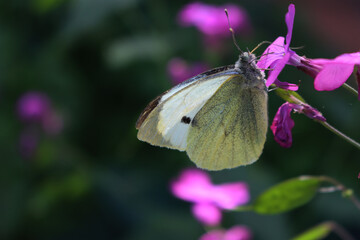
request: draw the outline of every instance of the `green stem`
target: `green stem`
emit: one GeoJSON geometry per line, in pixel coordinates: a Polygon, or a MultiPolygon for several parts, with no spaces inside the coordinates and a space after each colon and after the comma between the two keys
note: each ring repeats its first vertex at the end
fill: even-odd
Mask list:
{"type": "Polygon", "coordinates": [[[327,122],[317,121],[321,124],[326,128],[332,132],[345,140],[360,150],[360,143],[357,142],[351,138],[347,136],[343,133],[338,130],[332,126],[327,122]]]}
{"type": "Polygon", "coordinates": [[[343,240],[354,240],[356,239],[352,237],[349,232],[348,232],[340,225],[335,222],[328,222],[329,225],[334,232],[343,240]]]}
{"type": "Polygon", "coordinates": [[[331,231],[338,235],[342,240],[356,240],[350,234],[350,233],[346,231],[343,227],[335,222],[331,221],[327,221],[322,223],[321,223],[299,235],[291,239],[294,240],[315,239],[322,239],[326,237],[330,234],[331,231]]]}
{"type": "Polygon", "coordinates": [[[335,179],[327,176],[320,176],[317,178],[323,181],[328,182],[336,186],[336,189],[342,192],[343,196],[347,197],[348,198],[352,201],[356,208],[358,208],[360,211],[360,202],[355,196],[353,193],[352,189],[350,189],[346,187],[341,183],[335,179]]]}
{"type": "Polygon", "coordinates": [[[354,89],[354,88],[349,85],[345,83],[342,85],[346,90],[347,90],[356,96],[358,96],[358,91],[354,89]]]}

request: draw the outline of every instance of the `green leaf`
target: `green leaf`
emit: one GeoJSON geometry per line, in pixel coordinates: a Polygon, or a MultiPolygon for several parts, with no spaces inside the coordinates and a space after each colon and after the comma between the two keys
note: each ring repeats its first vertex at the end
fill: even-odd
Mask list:
{"type": "Polygon", "coordinates": [[[332,228],[331,224],[327,223],[322,223],[324,224],[321,224],[312,228],[301,234],[292,239],[293,240],[319,240],[324,238],[331,232],[332,228]]]}
{"type": "Polygon", "coordinates": [[[312,177],[298,177],[300,178],[291,179],[276,185],[272,187],[259,196],[255,201],[253,205],[254,211],[260,214],[276,214],[288,211],[304,204],[311,200],[317,191],[320,181],[318,178],[312,177]]]}

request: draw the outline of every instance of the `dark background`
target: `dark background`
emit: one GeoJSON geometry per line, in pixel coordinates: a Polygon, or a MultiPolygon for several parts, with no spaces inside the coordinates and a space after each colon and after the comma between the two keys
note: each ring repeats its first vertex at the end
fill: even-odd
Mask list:
{"type": "MultiPolygon", "coordinates": [[[[177,12],[189,1],[140,0],[14,0],[0,2],[0,239],[197,239],[205,230],[192,216],[189,204],[173,197],[169,191],[169,182],[184,168],[194,166],[185,153],[151,146],[136,139],[135,123],[138,116],[148,102],[172,85],[166,69],[168,61],[176,56],[191,62],[205,62],[210,68],[235,63],[238,53],[230,38],[226,39],[219,50],[204,46],[202,34],[195,27],[181,28],[176,21],[177,12]],[[46,94],[63,120],[63,130],[54,136],[40,132],[40,139],[31,157],[24,157],[19,149],[19,137],[27,126],[17,115],[16,104],[19,98],[29,91],[37,91],[46,94]]],[[[293,146],[288,149],[281,148],[273,139],[273,134],[269,131],[263,154],[257,162],[246,167],[211,173],[214,182],[243,181],[248,183],[253,198],[271,185],[289,178],[301,175],[328,175],[348,186],[359,196],[359,150],[303,115],[293,114],[295,125],[293,132],[293,146]]],[[[295,1],[296,13],[292,47],[305,46],[296,53],[312,58],[333,58],[345,52],[354,52],[360,49],[360,5],[358,1],[308,1],[295,1]]],[[[254,239],[287,239],[323,221],[334,220],[360,239],[359,210],[338,193],[319,194],[309,204],[287,213],[274,216],[264,216],[253,213],[225,213],[223,227],[228,228],[236,224],[246,225],[253,231],[254,239]]],[[[289,66],[280,76],[280,80],[297,83],[301,80],[299,93],[313,106],[320,110],[331,124],[355,139],[360,140],[360,113],[358,100],[343,88],[330,92],[316,92],[313,87],[313,79],[289,66]]],[[[240,47],[251,49],[264,40],[272,41],[278,36],[287,34],[284,19],[289,1],[231,1],[247,10],[253,30],[251,35],[237,36],[240,47]]],[[[272,92],[269,96],[269,121],[283,101],[272,92]]],[[[213,4],[222,5],[230,2],[220,1],[206,1],[213,4]]],[[[352,77],[349,84],[356,86],[352,77]]],[[[328,239],[338,239],[334,234],[328,239]]],[[[261,54],[265,46],[256,52],[261,54]]]]}

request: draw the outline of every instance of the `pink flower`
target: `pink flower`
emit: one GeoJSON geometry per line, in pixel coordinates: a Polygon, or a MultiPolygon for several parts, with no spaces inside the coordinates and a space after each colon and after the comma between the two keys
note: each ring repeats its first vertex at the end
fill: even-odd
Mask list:
{"type": "Polygon", "coordinates": [[[201,236],[199,240],[248,240],[252,239],[252,235],[250,231],[247,227],[238,225],[233,227],[226,231],[227,230],[219,229],[213,230],[201,236]]]}
{"type": "Polygon", "coordinates": [[[289,4],[288,11],[285,16],[285,20],[287,27],[288,31],[286,37],[287,38],[282,37],[278,37],[264,52],[257,64],[258,67],[264,69],[271,67],[273,70],[269,72],[266,83],[267,88],[274,83],[279,87],[290,90],[296,91],[298,88],[295,84],[291,84],[282,82],[276,79],[285,66],[293,57],[296,53],[290,49],[290,45],[292,36],[293,26],[295,14],[295,8],[294,4],[289,4]]]}
{"type": "Polygon", "coordinates": [[[269,67],[273,69],[269,74],[267,79],[266,86],[269,86],[274,83],[279,87],[294,91],[297,87],[292,84],[282,83],[276,79],[286,64],[294,66],[315,78],[314,85],[315,89],[319,91],[331,91],[336,89],[345,83],[353,71],[354,67],[360,65],[360,52],[342,54],[334,59],[310,59],[297,55],[294,51],[289,48],[291,40],[295,13],[295,6],[290,3],[288,12],[286,15],[285,20],[287,25],[288,31],[286,38],[282,37],[279,37],[267,48],[257,64],[259,68],[265,69],[269,67]]]}
{"type": "Polygon", "coordinates": [[[35,124],[41,125],[42,129],[49,135],[56,135],[62,130],[63,126],[63,120],[61,116],[53,109],[52,104],[48,96],[43,93],[34,91],[26,93],[20,97],[17,103],[17,112],[20,119],[25,123],[30,125],[35,124]]]}
{"type": "Polygon", "coordinates": [[[43,93],[34,91],[26,93],[20,97],[17,103],[17,113],[20,119],[25,125],[25,130],[23,130],[19,137],[19,149],[20,153],[23,157],[28,159],[33,157],[37,150],[39,143],[39,139],[41,135],[41,131],[43,131],[48,135],[56,135],[62,131],[63,125],[63,120],[61,116],[53,109],[51,102],[47,95],[43,93]]]}
{"type": "Polygon", "coordinates": [[[294,126],[294,122],[291,118],[291,113],[292,111],[304,114],[311,119],[315,119],[319,121],[326,121],[326,120],[319,111],[309,105],[305,104],[300,105],[287,102],[280,106],[275,116],[272,124],[270,128],[274,135],[275,141],[279,143],[280,146],[287,148],[291,147],[292,143],[292,135],[291,131],[294,126]]]}
{"type": "Polygon", "coordinates": [[[168,73],[174,85],[178,84],[190,78],[191,77],[195,76],[209,69],[206,64],[202,63],[196,63],[192,65],[188,65],[183,59],[178,58],[174,58],[169,61],[167,68],[168,73]]]}
{"type": "Polygon", "coordinates": [[[243,9],[238,6],[231,4],[226,5],[222,6],[216,6],[203,3],[199,2],[195,2],[187,5],[179,11],[178,20],[179,24],[183,26],[194,26],[200,30],[204,34],[210,36],[231,36],[229,30],[228,22],[225,14],[224,9],[228,9],[229,14],[229,18],[233,29],[237,32],[243,32],[249,30],[250,26],[247,14],[243,9]]]}
{"type": "Polygon", "coordinates": [[[41,121],[50,109],[50,101],[46,95],[42,93],[38,92],[29,92],[20,97],[19,101],[18,99],[17,108],[17,112],[20,119],[26,122],[27,121],[41,121]]]}
{"type": "Polygon", "coordinates": [[[195,204],[192,211],[195,217],[201,222],[207,225],[213,226],[218,224],[221,220],[221,213],[220,209],[233,209],[240,205],[247,203],[250,198],[247,185],[243,182],[225,183],[227,184],[216,185],[212,184],[210,178],[204,171],[196,169],[188,169],[183,171],[177,179],[171,183],[171,192],[177,197],[184,200],[192,202],[195,204]]]}

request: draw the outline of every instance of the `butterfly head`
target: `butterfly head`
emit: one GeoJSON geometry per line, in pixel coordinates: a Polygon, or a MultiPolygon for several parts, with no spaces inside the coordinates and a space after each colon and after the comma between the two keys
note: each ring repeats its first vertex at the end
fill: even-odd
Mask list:
{"type": "Polygon", "coordinates": [[[244,65],[249,65],[249,64],[254,66],[255,68],[256,66],[256,57],[255,55],[248,52],[244,52],[240,54],[239,57],[238,61],[235,64],[235,68],[239,69],[244,65]]]}
{"type": "Polygon", "coordinates": [[[256,62],[256,56],[253,54],[246,52],[244,52],[239,55],[239,60],[236,61],[235,66],[235,70],[244,75],[245,75],[246,78],[251,79],[255,79],[262,81],[264,81],[265,74],[257,67],[256,62]]]}

